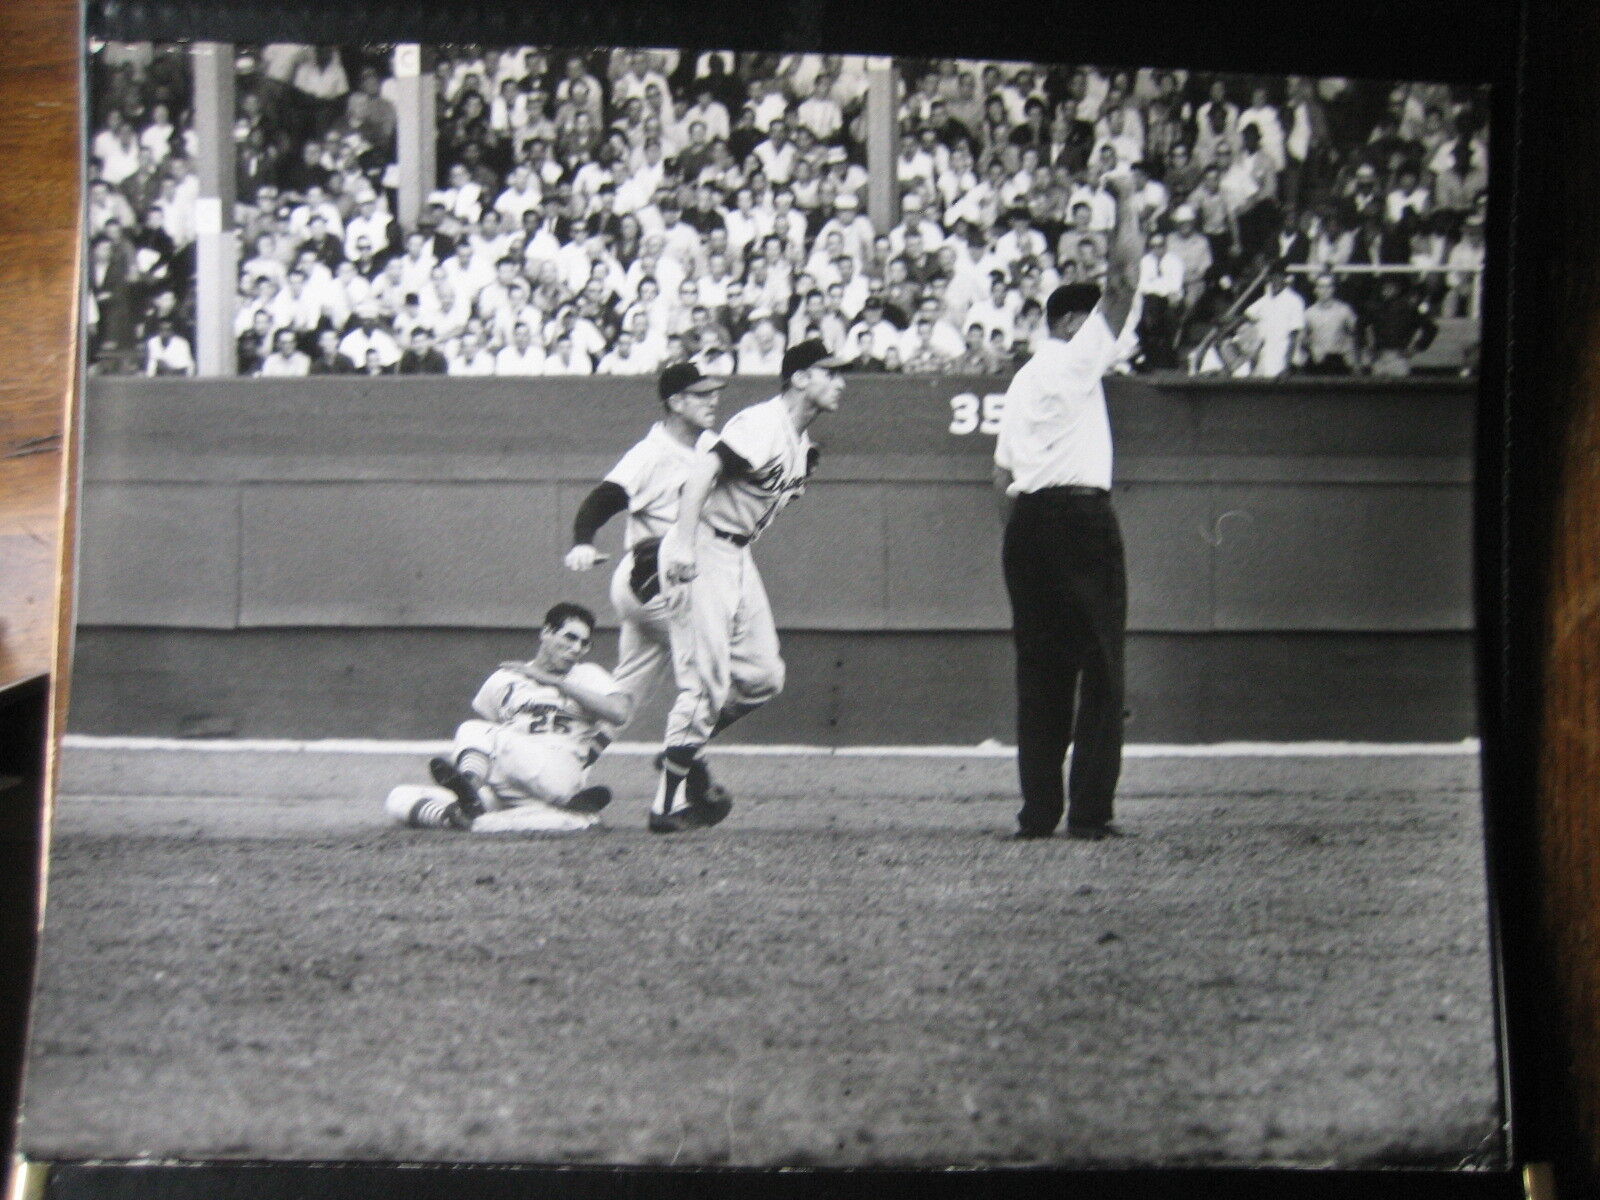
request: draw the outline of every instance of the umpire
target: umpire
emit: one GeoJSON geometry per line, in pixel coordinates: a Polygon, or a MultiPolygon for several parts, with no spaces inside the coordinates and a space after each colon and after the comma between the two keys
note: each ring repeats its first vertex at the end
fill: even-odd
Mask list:
{"type": "Polygon", "coordinates": [[[1118,204],[1104,291],[1090,282],[1061,286],[1047,298],[1048,336],[1010,382],[997,441],[994,476],[1005,526],[1002,564],[1013,615],[1018,697],[1018,764],[1023,803],[1017,836],[1026,839],[1051,837],[1066,810],[1068,836],[1089,841],[1122,835],[1111,820],[1123,745],[1126,584],[1122,535],[1110,501],[1112,444],[1102,379],[1119,356],[1119,341],[1131,328],[1143,241],[1131,186],[1123,175],[1105,179],[1118,204]],[[1063,769],[1069,745],[1073,747],[1069,787],[1063,792],[1063,769]]]}

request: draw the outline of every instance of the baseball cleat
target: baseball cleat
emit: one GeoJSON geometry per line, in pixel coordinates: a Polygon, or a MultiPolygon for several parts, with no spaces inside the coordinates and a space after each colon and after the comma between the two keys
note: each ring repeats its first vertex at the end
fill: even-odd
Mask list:
{"type": "MultiPolygon", "coordinates": [[[[691,804],[700,802],[717,786],[713,784],[708,765],[702,757],[697,756],[691,762],[684,783],[687,798],[691,804]]],[[[666,751],[658,752],[654,760],[654,769],[659,772],[664,769],[666,751]]],[[[725,799],[727,794],[725,789],[720,789],[725,799]]]]}
{"type": "Polygon", "coordinates": [[[453,763],[442,757],[434,757],[429,762],[430,771],[435,782],[453,792],[468,824],[487,810],[474,782],[457,770],[453,763]]]}
{"type": "Polygon", "coordinates": [[[725,819],[731,810],[732,801],[727,799],[708,799],[698,804],[688,805],[669,814],[650,813],[648,828],[651,833],[665,834],[678,833],[715,826],[725,819]]]}
{"type": "Polygon", "coordinates": [[[556,806],[570,812],[590,814],[597,813],[604,809],[612,801],[612,791],[607,787],[598,785],[585,788],[576,793],[564,803],[556,806]]]}
{"type": "Polygon", "coordinates": [[[392,790],[385,802],[385,811],[396,824],[412,828],[465,830],[471,827],[472,821],[462,810],[457,800],[435,789],[411,785],[402,785],[392,790]]]}

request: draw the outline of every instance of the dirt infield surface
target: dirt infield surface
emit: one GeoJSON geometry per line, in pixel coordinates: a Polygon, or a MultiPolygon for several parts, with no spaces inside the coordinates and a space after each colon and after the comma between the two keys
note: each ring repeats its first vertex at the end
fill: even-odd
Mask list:
{"type": "Polygon", "coordinates": [[[57,820],[21,1146],[32,1157],[308,1158],[678,1164],[1443,1164],[1495,1162],[1499,1118],[1475,758],[1130,760],[1120,817],[1138,836],[1114,843],[1011,842],[1010,765],[1002,761],[718,759],[741,803],[720,829],[666,840],[643,831],[644,759],[605,763],[622,792],[604,833],[562,841],[433,833],[387,828],[378,807],[390,783],[422,780],[415,758],[71,753],[57,820]]]}

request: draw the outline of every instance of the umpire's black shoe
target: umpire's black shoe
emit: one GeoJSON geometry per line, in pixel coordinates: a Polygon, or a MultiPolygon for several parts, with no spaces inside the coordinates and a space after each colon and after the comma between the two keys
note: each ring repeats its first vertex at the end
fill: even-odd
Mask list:
{"type": "Polygon", "coordinates": [[[1020,828],[1013,835],[1014,840],[1026,841],[1048,839],[1054,837],[1054,829],[1043,830],[1020,828]]]}
{"type": "Polygon", "coordinates": [[[734,802],[714,786],[706,798],[697,803],[690,803],[675,811],[667,814],[650,813],[648,827],[650,832],[663,834],[687,832],[696,829],[712,827],[722,822],[730,813],[734,802]]]}
{"type": "Polygon", "coordinates": [[[1089,825],[1068,825],[1066,835],[1070,840],[1095,841],[1124,838],[1130,835],[1110,822],[1089,825]]]}
{"type": "Polygon", "coordinates": [[[571,796],[564,804],[557,806],[573,812],[591,814],[599,812],[609,805],[612,799],[612,792],[608,787],[596,785],[583,789],[571,796]]]}
{"type": "Polygon", "coordinates": [[[442,757],[434,757],[429,762],[430,772],[435,782],[451,791],[456,797],[462,813],[469,823],[485,811],[485,807],[472,780],[458,771],[454,764],[442,757]]]}

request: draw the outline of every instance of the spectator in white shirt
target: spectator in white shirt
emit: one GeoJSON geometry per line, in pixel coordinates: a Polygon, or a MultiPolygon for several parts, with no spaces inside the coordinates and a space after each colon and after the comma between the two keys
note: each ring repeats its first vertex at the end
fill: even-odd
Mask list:
{"type": "Polygon", "coordinates": [[[520,163],[513,167],[508,177],[507,186],[496,199],[494,209],[517,227],[521,227],[524,213],[538,210],[542,202],[543,188],[530,166],[525,163],[520,163]]]}
{"type": "MultiPolygon", "coordinates": [[[[1175,369],[1178,365],[1176,346],[1179,316],[1183,302],[1185,269],[1183,260],[1168,247],[1166,233],[1154,231],[1147,237],[1146,250],[1140,261],[1137,291],[1141,305],[1138,329],[1138,336],[1145,366],[1154,369],[1175,369]]],[[[1137,192],[1131,197],[1137,204],[1137,192]]]]}
{"type": "Polygon", "coordinates": [[[1008,229],[996,239],[993,251],[993,258],[1009,273],[1023,260],[1045,256],[1050,250],[1045,236],[1032,226],[1029,211],[1021,206],[1009,210],[1006,215],[1008,229]]]}
{"type": "Polygon", "coordinates": [[[122,183],[137,172],[140,143],[136,134],[119,110],[113,109],[109,115],[107,128],[97,135],[93,144],[93,153],[100,163],[99,175],[114,186],[122,183]]]}
{"type": "Polygon", "coordinates": [[[465,295],[457,291],[446,272],[444,266],[435,268],[428,288],[421,293],[421,308],[431,316],[436,334],[441,341],[448,341],[459,335],[472,315],[472,308],[465,295]]]}
{"type": "Polygon", "coordinates": [[[864,275],[858,273],[855,258],[841,252],[833,261],[835,280],[827,286],[830,294],[838,290],[837,308],[841,316],[847,321],[853,321],[861,312],[870,289],[870,283],[864,275]]]}
{"type": "Polygon", "coordinates": [[[534,341],[532,330],[526,321],[518,320],[514,326],[510,343],[499,350],[495,357],[495,374],[504,376],[515,375],[530,376],[543,374],[545,359],[543,351],[534,341]]]}
{"type": "Polygon", "coordinates": [[[550,376],[593,375],[593,367],[588,355],[576,348],[572,334],[561,334],[556,338],[546,359],[544,374],[550,376]]]}
{"type": "Polygon", "coordinates": [[[596,375],[637,376],[653,373],[656,369],[657,358],[640,347],[632,331],[626,328],[619,331],[615,346],[601,358],[595,369],[596,375]]]}
{"type": "Polygon", "coordinates": [[[518,279],[518,261],[508,255],[497,262],[495,268],[495,278],[480,290],[474,307],[476,314],[488,321],[492,321],[497,313],[509,307],[512,301],[511,287],[518,279]]]}
{"type": "Polygon", "coordinates": [[[1150,227],[1166,212],[1170,198],[1168,190],[1164,184],[1151,178],[1145,163],[1137,160],[1130,167],[1134,188],[1133,199],[1142,220],[1150,227]]]}
{"type": "Polygon", "coordinates": [[[833,215],[818,230],[818,238],[824,238],[835,229],[841,233],[843,250],[855,260],[858,268],[864,268],[871,255],[875,234],[871,221],[860,211],[860,201],[854,193],[842,192],[835,198],[833,215]]]}
{"type": "Polygon", "coordinates": [[[310,287],[306,271],[297,265],[288,272],[286,289],[281,298],[286,326],[302,334],[309,333],[321,324],[326,314],[325,306],[321,295],[310,287]]]}
{"type": "Polygon", "coordinates": [[[481,335],[475,330],[467,329],[462,332],[456,344],[454,353],[447,356],[447,373],[452,376],[487,376],[496,374],[496,359],[482,343],[481,335]]]}
{"type": "Polygon", "coordinates": [[[1395,183],[1385,197],[1385,221],[1391,225],[1399,225],[1409,217],[1415,222],[1427,213],[1431,199],[1428,187],[1421,183],[1417,170],[1408,168],[1397,172],[1395,183]]]}
{"type": "Polygon", "coordinates": [[[1196,212],[1190,205],[1180,205],[1173,212],[1174,230],[1168,240],[1168,249],[1182,261],[1184,269],[1184,291],[1183,302],[1185,311],[1191,310],[1203,294],[1214,259],[1210,240],[1196,229],[1196,212]]]}
{"type": "Polygon", "coordinates": [[[751,79],[748,84],[749,94],[748,106],[753,114],[755,128],[764,133],[768,132],[773,124],[785,116],[788,105],[780,89],[773,85],[769,79],[758,76],[751,79]]]}
{"type": "Polygon", "coordinates": [[[1284,374],[1295,360],[1299,342],[1305,326],[1305,303],[1298,292],[1287,285],[1287,275],[1281,266],[1275,265],[1269,274],[1265,292],[1245,310],[1245,316],[1255,324],[1262,340],[1253,374],[1265,377],[1275,377],[1284,374]]]}
{"type": "Polygon", "coordinates": [[[797,152],[789,136],[787,120],[781,117],[771,122],[766,139],[755,146],[751,155],[761,166],[767,178],[775,185],[786,185],[792,177],[797,152]]]}
{"type": "Polygon", "coordinates": [[[819,73],[814,82],[810,96],[798,106],[796,116],[798,121],[813,133],[819,142],[831,142],[839,133],[843,126],[843,111],[831,94],[834,81],[832,77],[824,73],[819,73]]]}
{"type": "Polygon", "coordinates": [[[475,307],[478,294],[495,279],[495,268],[482,263],[474,254],[470,241],[464,239],[456,245],[453,256],[442,264],[442,268],[454,291],[470,306],[475,307]]]}
{"type": "Polygon", "coordinates": [[[737,373],[743,375],[779,375],[784,348],[784,342],[776,323],[771,317],[763,316],[753,322],[749,331],[740,339],[737,355],[737,373]]]}
{"type": "Polygon", "coordinates": [[[1168,247],[1167,234],[1157,231],[1148,235],[1145,255],[1141,258],[1137,290],[1140,295],[1160,298],[1170,305],[1176,305],[1182,298],[1185,281],[1185,267],[1182,259],[1168,247]]]}
{"type": "Polygon", "coordinates": [[[344,219],[339,207],[328,198],[323,188],[314,184],[307,187],[302,202],[292,210],[289,219],[289,230],[299,239],[312,237],[311,220],[314,216],[322,216],[324,223],[324,233],[330,232],[342,241],[344,232],[344,219]]]}
{"type": "Polygon", "coordinates": [[[295,332],[287,329],[281,329],[275,334],[272,352],[265,358],[258,373],[262,378],[304,377],[310,374],[310,358],[298,348],[295,332]]]}
{"type": "Polygon", "coordinates": [[[376,305],[365,301],[356,308],[357,326],[345,334],[339,344],[339,352],[353,363],[366,364],[369,351],[375,351],[382,366],[387,369],[397,366],[401,353],[399,347],[389,332],[379,326],[380,311],[376,305]]]}
{"type": "Polygon", "coordinates": [[[404,254],[399,259],[402,284],[406,290],[421,293],[426,289],[436,263],[428,238],[423,233],[415,231],[407,235],[404,254]]]}
{"type": "Polygon", "coordinates": [[[702,122],[706,127],[709,138],[713,140],[726,140],[730,132],[730,120],[726,107],[716,100],[711,90],[705,87],[696,87],[695,92],[695,103],[687,109],[679,124],[685,128],[694,121],[702,122]]]}
{"type": "Polygon", "coordinates": [[[919,303],[913,326],[900,336],[899,345],[902,360],[911,364],[916,353],[924,353],[930,348],[942,360],[958,359],[964,351],[965,342],[959,330],[943,317],[940,301],[936,297],[927,296],[919,303]]]}
{"type": "Polygon", "coordinates": [[[920,192],[910,191],[903,197],[901,206],[902,220],[888,234],[890,248],[893,254],[903,254],[908,234],[914,231],[920,236],[924,252],[931,253],[939,248],[945,240],[944,229],[926,209],[920,192]]]}
{"type": "Polygon", "coordinates": [[[175,129],[170,119],[170,111],[167,105],[160,103],[152,104],[150,118],[146,126],[139,136],[139,144],[149,150],[155,162],[164,162],[171,153],[175,129]]]}
{"type": "Polygon", "coordinates": [[[449,170],[447,187],[431,194],[428,201],[442,204],[450,215],[461,221],[476,224],[481,217],[484,205],[483,189],[480,184],[472,179],[464,163],[456,163],[449,170]]]}
{"type": "Polygon", "coordinates": [[[1073,189],[1068,198],[1068,210],[1076,226],[1080,219],[1077,214],[1078,206],[1083,205],[1088,208],[1087,230],[1101,236],[1101,241],[1114,224],[1116,207],[1114,198],[1103,187],[1080,184],[1073,189]]]}
{"type": "Polygon", "coordinates": [[[1277,107],[1270,103],[1267,88],[1258,86],[1252,89],[1251,105],[1238,117],[1238,127],[1240,131],[1249,126],[1257,128],[1262,150],[1272,162],[1275,170],[1281,172],[1286,164],[1286,136],[1282,120],[1277,107]]]}
{"type": "Polygon", "coordinates": [[[989,274],[990,286],[988,296],[976,301],[967,309],[964,320],[968,326],[977,325],[983,329],[986,340],[996,331],[1001,331],[1005,345],[1010,345],[1020,298],[1008,285],[1007,277],[1002,271],[994,271],[989,274]]]}
{"type": "Polygon", "coordinates": [[[145,372],[146,376],[192,376],[197,372],[190,342],[176,332],[171,318],[162,318],[157,323],[156,332],[146,342],[145,372]]]}

